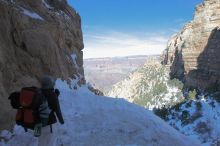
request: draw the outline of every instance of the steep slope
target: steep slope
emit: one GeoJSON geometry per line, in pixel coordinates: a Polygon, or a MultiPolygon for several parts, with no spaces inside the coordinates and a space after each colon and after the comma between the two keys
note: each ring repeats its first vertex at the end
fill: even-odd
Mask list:
{"type": "Polygon", "coordinates": [[[81,78],[83,82],[82,51],[83,46],[82,37],[80,17],[67,3],[66,0],[30,0],[0,0],[0,104],[1,102],[0,111],[0,117],[5,117],[0,119],[0,129],[5,128],[10,128],[11,122],[14,118],[11,109],[7,100],[8,94],[25,86],[38,86],[40,78],[45,74],[51,75],[57,77],[67,80],[70,78],[81,78]]]}
{"type": "Polygon", "coordinates": [[[220,93],[210,94],[202,94],[195,90],[191,91],[186,90],[182,91],[183,85],[178,79],[169,80],[169,69],[161,65],[156,59],[154,61],[150,63],[148,62],[142,67],[138,69],[128,77],[124,80],[116,84],[111,91],[109,95],[116,97],[120,97],[149,109],[153,109],[154,113],[163,119],[169,124],[185,135],[199,140],[201,141],[202,145],[207,146],[217,146],[220,142],[219,137],[220,132],[220,128],[218,124],[220,121],[220,103],[219,105],[220,97],[220,93]]]}
{"type": "Polygon", "coordinates": [[[198,99],[184,101],[184,102],[173,107],[168,109],[162,109],[159,113],[160,116],[172,126],[178,130],[185,135],[198,139],[206,146],[219,146],[220,142],[220,124],[219,126],[220,120],[220,103],[215,100],[214,100],[213,96],[201,95],[200,95],[196,97],[198,99]]]}
{"type": "Polygon", "coordinates": [[[140,67],[132,73],[124,80],[114,85],[110,92],[107,94],[108,96],[124,98],[129,101],[145,107],[149,109],[158,108],[160,108],[164,106],[169,106],[174,105],[174,104],[183,100],[183,96],[181,91],[183,84],[177,80],[174,80],[170,81],[169,78],[168,69],[160,64],[159,60],[155,59],[151,59],[153,60],[149,60],[141,67],[140,67]]]}
{"type": "Polygon", "coordinates": [[[163,59],[162,63],[170,67],[170,74],[171,78],[177,78],[183,81],[186,88],[198,88],[196,95],[196,91],[192,94],[194,98],[189,100],[188,92],[185,93],[186,100],[170,108],[163,108],[155,112],[160,116],[166,120],[171,125],[186,135],[193,137],[197,137],[204,145],[212,145],[216,146],[220,145],[219,135],[220,131],[220,127],[218,125],[220,118],[219,108],[220,106],[219,102],[220,96],[218,91],[220,90],[220,63],[219,65],[220,60],[219,56],[220,52],[220,42],[219,44],[220,34],[219,30],[220,24],[220,15],[219,11],[220,5],[220,0],[204,0],[204,2],[197,6],[193,20],[184,26],[184,28],[178,33],[172,36],[168,43],[167,49],[163,52],[163,59]],[[207,90],[210,93],[206,93],[207,90]]]}
{"type": "MultiPolygon", "coordinates": [[[[84,86],[77,90],[71,90],[65,82],[58,80],[57,82],[57,86],[61,91],[61,105],[63,113],[64,113],[65,125],[59,127],[57,145],[55,146],[95,146],[99,145],[104,146],[128,145],[137,146],[189,146],[198,146],[199,144],[192,140],[184,136],[169,126],[157,117],[153,115],[153,113],[135,105],[127,102],[121,99],[117,99],[105,97],[97,96],[92,93],[84,86]]],[[[7,146],[22,146],[29,145],[36,146],[39,141],[35,138],[31,137],[32,133],[24,133],[23,128],[16,127],[13,136],[5,131],[5,139],[10,140],[5,143],[1,141],[0,145],[7,146]]]]}
{"type": "Polygon", "coordinates": [[[194,20],[189,23],[178,33],[172,36],[168,43],[167,49],[164,51],[162,63],[167,65],[163,67],[152,63],[152,65],[147,64],[132,74],[125,80],[116,84],[112,91],[110,93],[111,96],[122,97],[130,101],[151,109],[155,107],[160,109],[154,109],[154,112],[172,126],[182,133],[186,135],[200,140],[203,146],[219,146],[220,144],[219,136],[220,130],[219,124],[220,120],[219,102],[220,96],[219,92],[217,92],[220,88],[219,84],[220,74],[219,56],[220,52],[219,35],[220,15],[219,11],[220,5],[220,0],[204,0],[204,2],[198,6],[197,6],[194,20]],[[185,87],[182,94],[183,84],[175,78],[181,79],[184,83],[185,87]],[[198,88],[198,90],[188,91],[188,89],[192,89],[194,88],[198,88]],[[210,92],[208,93],[201,90],[202,88],[210,92]],[[169,71],[170,73],[170,77],[174,80],[169,80],[169,71]]]}
{"type": "Polygon", "coordinates": [[[219,58],[220,50],[220,42],[219,44],[220,34],[219,30],[220,22],[220,14],[219,10],[220,6],[220,0],[204,0],[204,2],[196,7],[196,11],[193,20],[184,26],[184,28],[178,33],[172,37],[168,43],[167,49],[164,51],[163,58],[163,63],[171,66],[171,76],[183,80],[188,87],[191,86],[200,88],[207,89],[211,87],[215,87],[217,91],[220,87],[220,81],[219,83],[220,75],[220,56],[219,58]]]}

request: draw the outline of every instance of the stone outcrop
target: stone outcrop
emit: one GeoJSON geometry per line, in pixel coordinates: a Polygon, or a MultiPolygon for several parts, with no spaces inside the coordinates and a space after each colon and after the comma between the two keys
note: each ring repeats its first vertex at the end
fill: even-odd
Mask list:
{"type": "Polygon", "coordinates": [[[1,102],[0,111],[0,130],[3,129],[9,128],[14,120],[14,114],[10,106],[7,98],[10,93],[17,90],[25,86],[39,86],[40,78],[45,74],[53,76],[56,78],[61,78],[68,81],[70,79],[79,79],[79,84],[84,82],[83,63],[83,43],[81,27],[81,22],[79,14],[67,4],[66,0],[0,0],[0,104],[1,102]]]}
{"type": "Polygon", "coordinates": [[[220,32],[219,28],[220,24],[220,0],[204,0],[204,2],[196,7],[196,11],[193,20],[184,26],[182,30],[171,38],[166,49],[163,54],[163,63],[170,65],[171,72],[170,74],[172,78],[178,78],[184,81],[186,86],[187,87],[191,86],[203,89],[214,88],[219,88],[220,70],[220,40],[220,32]]]}

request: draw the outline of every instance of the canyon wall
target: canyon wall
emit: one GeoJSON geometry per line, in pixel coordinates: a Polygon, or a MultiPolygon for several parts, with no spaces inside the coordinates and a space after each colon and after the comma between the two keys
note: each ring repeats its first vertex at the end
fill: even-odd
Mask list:
{"type": "Polygon", "coordinates": [[[171,78],[178,78],[185,82],[186,87],[194,87],[204,89],[215,88],[215,90],[219,90],[220,78],[220,27],[220,0],[204,0],[204,2],[196,7],[196,12],[195,12],[193,20],[184,26],[182,30],[176,34],[172,36],[168,43],[167,49],[163,52],[163,59],[162,63],[170,66],[170,72],[171,78]]]}
{"type": "Polygon", "coordinates": [[[25,86],[39,86],[39,81],[43,75],[49,75],[69,81],[72,79],[78,79],[80,84],[84,82],[83,61],[83,43],[81,27],[81,20],[79,14],[72,8],[68,5],[66,0],[0,0],[0,104],[1,102],[0,111],[0,129],[7,129],[11,127],[13,123],[15,110],[12,111],[7,98],[10,92],[16,91],[25,86]]]}

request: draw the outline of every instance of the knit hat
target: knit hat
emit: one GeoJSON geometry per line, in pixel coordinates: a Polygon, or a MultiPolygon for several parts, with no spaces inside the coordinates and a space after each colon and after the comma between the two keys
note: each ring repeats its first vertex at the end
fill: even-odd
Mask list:
{"type": "Polygon", "coordinates": [[[41,88],[44,89],[53,89],[55,85],[55,80],[50,76],[44,76],[41,80],[41,88]]]}

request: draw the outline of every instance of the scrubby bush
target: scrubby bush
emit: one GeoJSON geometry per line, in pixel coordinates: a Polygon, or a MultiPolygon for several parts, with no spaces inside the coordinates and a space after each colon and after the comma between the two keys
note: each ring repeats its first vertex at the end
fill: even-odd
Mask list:
{"type": "Polygon", "coordinates": [[[134,99],[133,103],[134,103],[141,106],[146,107],[149,102],[152,102],[150,100],[154,98],[149,95],[147,96],[142,96],[134,99]]]}
{"type": "Polygon", "coordinates": [[[168,85],[172,87],[176,87],[180,89],[181,90],[182,90],[184,85],[183,84],[181,81],[175,78],[173,79],[168,81],[168,85]]]}
{"type": "Polygon", "coordinates": [[[154,85],[153,92],[152,90],[153,96],[154,96],[167,93],[168,91],[167,92],[167,87],[165,83],[161,82],[156,82],[155,87],[154,85]]]}
{"type": "Polygon", "coordinates": [[[189,91],[188,98],[189,99],[193,100],[197,98],[196,97],[197,93],[195,89],[193,91],[189,91]]]}
{"type": "Polygon", "coordinates": [[[202,107],[202,105],[200,101],[198,101],[195,103],[197,111],[201,111],[202,107]]]}
{"type": "Polygon", "coordinates": [[[176,97],[179,99],[183,99],[184,98],[182,92],[177,92],[176,97]]]}
{"type": "Polygon", "coordinates": [[[205,122],[200,122],[200,124],[199,122],[195,128],[195,131],[201,134],[208,133],[212,130],[211,129],[207,123],[205,122]]]}
{"type": "Polygon", "coordinates": [[[186,103],[185,106],[186,108],[190,108],[192,103],[191,101],[190,101],[186,103]]]}
{"type": "Polygon", "coordinates": [[[181,118],[182,125],[186,125],[190,123],[190,115],[188,111],[187,110],[183,110],[185,111],[182,111],[181,118]]]}
{"type": "Polygon", "coordinates": [[[215,108],[215,103],[216,102],[212,101],[209,103],[212,107],[213,108],[215,108]]]}
{"type": "Polygon", "coordinates": [[[173,109],[176,111],[180,111],[182,109],[180,108],[184,103],[185,105],[186,101],[181,101],[183,102],[178,103],[170,108],[173,109]]]}
{"type": "Polygon", "coordinates": [[[146,104],[146,102],[144,98],[135,98],[133,102],[134,103],[136,104],[144,107],[146,104]]]}
{"type": "MultiPolygon", "coordinates": [[[[158,65],[150,64],[151,65],[146,65],[142,67],[137,69],[136,72],[140,73],[141,81],[136,84],[135,89],[133,93],[135,96],[133,97],[134,101],[133,100],[134,103],[144,107],[161,106],[161,104],[165,104],[167,106],[171,106],[183,100],[183,96],[181,92],[180,91],[172,93],[170,97],[169,98],[169,102],[167,99],[167,95],[165,95],[169,92],[167,84],[167,73],[168,71],[166,67],[158,65]],[[177,99],[179,100],[177,102],[176,98],[177,99]]],[[[183,86],[182,82],[176,79],[175,79],[171,81],[170,80],[170,84],[181,89],[183,86]]]]}
{"type": "Polygon", "coordinates": [[[161,118],[165,120],[169,119],[166,117],[170,114],[169,113],[168,107],[167,109],[164,105],[161,109],[153,109],[154,114],[155,114],[161,118]]]}

